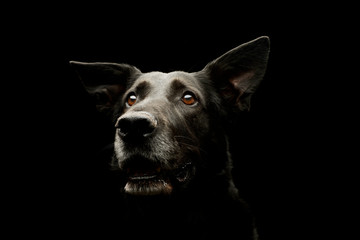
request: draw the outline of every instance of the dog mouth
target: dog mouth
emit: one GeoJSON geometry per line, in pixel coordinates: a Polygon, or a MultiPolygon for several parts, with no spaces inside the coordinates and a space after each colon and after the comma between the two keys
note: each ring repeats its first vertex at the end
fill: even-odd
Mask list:
{"type": "Polygon", "coordinates": [[[133,195],[141,195],[145,196],[156,195],[168,195],[172,193],[173,189],[176,184],[181,184],[186,182],[190,179],[193,168],[193,164],[190,162],[186,162],[182,164],[174,169],[169,169],[162,167],[158,164],[153,161],[146,159],[141,158],[135,160],[127,161],[127,163],[121,168],[125,170],[126,176],[126,183],[124,187],[125,193],[133,195]]]}

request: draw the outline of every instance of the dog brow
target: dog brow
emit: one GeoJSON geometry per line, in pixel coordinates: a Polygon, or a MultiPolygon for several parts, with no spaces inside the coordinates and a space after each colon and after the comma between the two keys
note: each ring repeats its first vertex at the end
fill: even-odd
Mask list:
{"type": "Polygon", "coordinates": [[[179,79],[174,79],[171,84],[171,91],[175,91],[175,92],[180,90],[184,88],[185,88],[185,84],[179,79]]]}
{"type": "Polygon", "coordinates": [[[143,81],[139,83],[135,88],[135,90],[138,95],[145,96],[149,93],[151,86],[151,84],[147,81],[143,81]]]}

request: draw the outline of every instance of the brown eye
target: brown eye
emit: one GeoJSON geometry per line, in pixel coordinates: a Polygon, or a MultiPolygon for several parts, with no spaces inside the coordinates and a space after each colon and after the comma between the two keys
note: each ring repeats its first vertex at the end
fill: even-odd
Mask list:
{"type": "Polygon", "coordinates": [[[187,105],[192,105],[196,103],[197,101],[197,100],[195,96],[192,92],[185,92],[182,98],[182,101],[187,105]]]}
{"type": "Polygon", "coordinates": [[[128,107],[129,107],[136,103],[137,98],[135,94],[136,93],[130,93],[127,98],[127,102],[126,102],[128,107]]]}

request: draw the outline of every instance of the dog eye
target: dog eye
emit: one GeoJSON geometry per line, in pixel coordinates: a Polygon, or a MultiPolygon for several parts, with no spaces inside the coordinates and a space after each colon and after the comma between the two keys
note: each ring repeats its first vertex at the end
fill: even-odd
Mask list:
{"type": "Polygon", "coordinates": [[[196,103],[197,101],[196,97],[195,97],[194,93],[187,91],[187,93],[186,91],[181,99],[186,105],[192,105],[196,103]]]}
{"type": "Polygon", "coordinates": [[[130,93],[127,98],[127,99],[126,103],[128,107],[129,107],[136,103],[137,98],[135,94],[136,93],[130,93]]]}

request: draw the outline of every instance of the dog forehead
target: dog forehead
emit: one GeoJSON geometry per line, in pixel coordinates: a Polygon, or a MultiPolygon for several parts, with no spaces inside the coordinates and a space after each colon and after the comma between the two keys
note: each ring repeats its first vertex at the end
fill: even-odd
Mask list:
{"type": "Polygon", "coordinates": [[[146,82],[148,83],[152,86],[159,86],[166,87],[174,83],[175,81],[183,84],[184,85],[197,85],[196,80],[192,73],[185,72],[181,71],[175,71],[167,73],[154,71],[142,74],[137,80],[137,84],[141,84],[142,82],[146,82]]]}

